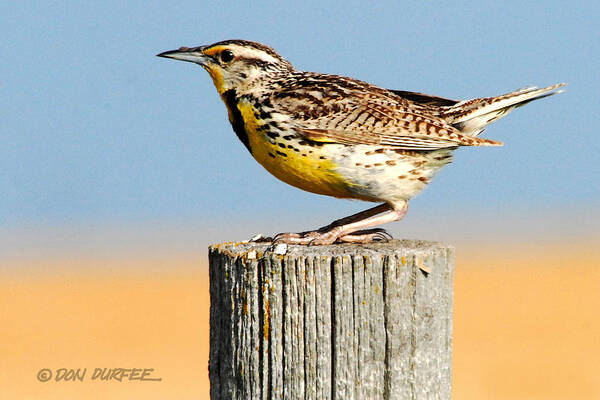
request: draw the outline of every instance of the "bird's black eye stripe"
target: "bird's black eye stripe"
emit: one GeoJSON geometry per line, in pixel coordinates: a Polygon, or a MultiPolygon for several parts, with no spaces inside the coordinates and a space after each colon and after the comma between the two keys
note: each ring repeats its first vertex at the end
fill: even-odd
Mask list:
{"type": "Polygon", "coordinates": [[[226,62],[230,62],[234,57],[234,53],[229,50],[225,50],[220,53],[220,55],[221,61],[226,62]]]}

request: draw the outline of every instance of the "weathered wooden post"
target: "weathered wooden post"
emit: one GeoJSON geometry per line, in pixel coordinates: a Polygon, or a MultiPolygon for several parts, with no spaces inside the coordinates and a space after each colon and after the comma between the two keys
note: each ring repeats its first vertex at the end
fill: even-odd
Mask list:
{"type": "Polygon", "coordinates": [[[241,243],[210,246],[210,376],[212,400],[223,399],[449,399],[451,391],[452,316],[454,248],[431,242],[394,240],[388,243],[365,245],[289,246],[284,256],[268,251],[268,245],[241,243]]]}

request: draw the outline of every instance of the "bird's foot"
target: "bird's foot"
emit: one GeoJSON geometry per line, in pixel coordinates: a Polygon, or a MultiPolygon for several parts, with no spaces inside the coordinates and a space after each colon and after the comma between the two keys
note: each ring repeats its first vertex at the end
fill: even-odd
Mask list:
{"type": "Polygon", "coordinates": [[[319,245],[326,245],[336,243],[357,243],[362,244],[392,240],[392,237],[386,230],[378,228],[370,228],[378,225],[399,220],[406,214],[408,203],[404,202],[401,207],[395,208],[386,203],[348,217],[337,220],[328,225],[314,231],[310,231],[298,233],[281,233],[272,238],[263,238],[262,235],[254,237],[251,242],[270,242],[272,247],[278,244],[319,245]]]}
{"type": "Polygon", "coordinates": [[[327,245],[335,243],[346,243],[365,244],[375,242],[386,242],[392,238],[391,234],[385,230],[379,228],[362,230],[344,234],[340,228],[336,227],[328,231],[319,230],[315,231],[310,231],[298,233],[281,233],[275,236],[272,240],[272,244],[284,243],[288,244],[311,245],[327,245]]]}
{"type": "Polygon", "coordinates": [[[338,242],[347,243],[366,244],[376,242],[387,242],[393,239],[393,237],[387,230],[379,228],[375,228],[373,229],[369,229],[357,231],[343,236],[338,238],[338,242]]]}

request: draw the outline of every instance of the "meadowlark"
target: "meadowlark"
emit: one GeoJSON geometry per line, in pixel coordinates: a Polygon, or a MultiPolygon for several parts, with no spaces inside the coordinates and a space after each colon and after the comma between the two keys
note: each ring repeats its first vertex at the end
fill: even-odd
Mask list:
{"type": "Polygon", "coordinates": [[[366,211],[341,219],[315,231],[278,234],[275,241],[294,244],[330,244],[336,242],[363,243],[385,239],[388,233],[374,226],[402,219],[407,211],[408,201],[428,184],[439,169],[451,161],[453,151],[460,146],[501,146],[500,142],[478,137],[486,125],[504,116],[510,111],[531,101],[559,93],[560,84],[543,88],[529,87],[499,96],[460,101],[413,92],[385,89],[352,78],[297,70],[270,47],[256,42],[241,40],[227,40],[210,45],[167,51],[157,56],[196,63],[208,72],[228,111],[229,120],[237,136],[254,158],[275,177],[295,187],[318,194],[383,203],[366,211]]]}

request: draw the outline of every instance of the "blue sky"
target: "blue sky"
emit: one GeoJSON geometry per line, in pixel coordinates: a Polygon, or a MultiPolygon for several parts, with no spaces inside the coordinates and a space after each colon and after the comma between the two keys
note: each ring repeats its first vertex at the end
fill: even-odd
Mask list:
{"type": "Polygon", "coordinates": [[[0,226],[95,224],[105,221],[128,224],[165,221],[228,223],[233,219],[276,218],[282,221],[281,230],[295,228],[291,222],[307,218],[324,223],[371,205],[308,194],[277,181],[250,157],[229,126],[224,108],[207,74],[195,65],[157,58],[154,54],[182,46],[201,45],[235,37],[268,43],[299,69],[347,75],[389,88],[418,91],[458,99],[496,95],[525,86],[568,82],[566,93],[527,105],[487,129],[484,136],[505,142],[503,148],[464,148],[457,151],[454,163],[446,167],[426,190],[412,201],[409,216],[458,216],[478,213],[507,216],[514,212],[547,211],[568,216],[572,209],[597,210],[600,203],[600,140],[597,131],[600,98],[598,20],[600,9],[597,2],[496,2],[358,2],[211,2],[114,1],[98,2],[50,1],[42,2],[2,2],[0,12],[3,16],[0,74],[2,121],[0,128],[0,226]]]}

